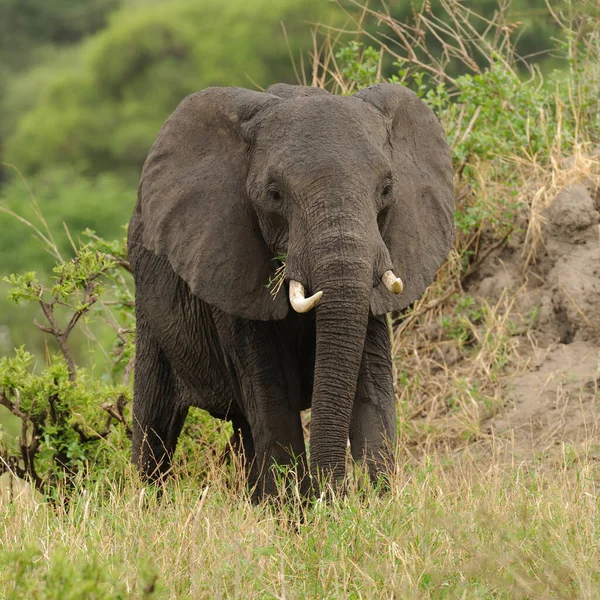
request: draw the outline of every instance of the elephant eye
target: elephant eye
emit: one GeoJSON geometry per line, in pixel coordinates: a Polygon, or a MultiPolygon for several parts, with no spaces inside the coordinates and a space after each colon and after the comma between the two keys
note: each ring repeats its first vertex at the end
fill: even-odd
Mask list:
{"type": "Polygon", "coordinates": [[[267,191],[267,197],[271,200],[275,202],[277,202],[281,201],[282,197],[280,190],[275,186],[270,186],[267,191]]]}

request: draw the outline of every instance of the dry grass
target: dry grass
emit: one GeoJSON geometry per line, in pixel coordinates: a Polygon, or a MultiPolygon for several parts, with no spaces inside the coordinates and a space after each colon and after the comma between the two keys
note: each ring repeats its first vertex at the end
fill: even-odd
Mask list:
{"type": "MultiPolygon", "coordinates": [[[[449,73],[449,66],[459,64],[469,72],[482,73],[481,62],[489,65],[500,61],[505,69],[516,73],[516,56],[513,37],[519,25],[507,21],[511,0],[499,0],[496,10],[490,18],[485,17],[457,0],[440,0],[437,14],[433,12],[429,1],[413,5],[413,15],[405,22],[400,22],[391,16],[384,3],[382,7],[357,0],[349,0],[345,3],[334,0],[347,17],[345,26],[341,28],[323,25],[318,26],[313,37],[312,74],[310,85],[325,88],[335,93],[344,94],[352,93],[356,86],[355,82],[347,80],[343,74],[336,56],[337,51],[342,43],[352,37],[381,50],[381,54],[407,67],[406,71],[399,77],[403,84],[417,71],[427,74],[436,82],[453,85],[456,81],[449,73]],[[365,29],[366,21],[375,22],[379,25],[376,31],[365,29]]],[[[464,123],[463,136],[467,137],[473,124],[464,123]]],[[[382,65],[380,61],[378,72],[380,80],[382,65]]],[[[460,130],[460,120],[454,126],[460,130]]],[[[531,68],[532,77],[536,69],[531,68]]]]}
{"type": "Polygon", "coordinates": [[[549,206],[558,193],[567,186],[575,183],[592,182],[592,187],[600,190],[600,153],[589,144],[580,144],[575,145],[573,152],[566,158],[560,151],[560,147],[553,149],[550,165],[545,163],[541,164],[533,157],[513,156],[512,161],[524,184],[518,197],[518,201],[529,207],[528,224],[524,248],[525,267],[535,263],[538,250],[543,243],[543,226],[545,222],[544,212],[549,206]]]}
{"type": "Polygon", "coordinates": [[[449,458],[430,458],[418,467],[400,466],[390,492],[383,496],[351,490],[347,497],[331,505],[316,505],[304,512],[299,507],[251,506],[243,496],[231,475],[214,463],[210,478],[200,483],[176,476],[159,501],[153,492],[138,486],[134,473],[81,490],[66,506],[57,509],[31,500],[3,504],[0,543],[0,588],[5,598],[547,598],[597,598],[600,593],[600,562],[598,497],[599,467],[588,451],[565,449],[562,461],[545,474],[521,465],[506,465],[506,457],[498,457],[483,464],[465,453],[449,458]]]}
{"type": "MultiPolygon", "coordinates": [[[[505,293],[494,306],[480,300],[465,307],[463,296],[456,292],[452,301],[448,300],[423,314],[412,326],[412,331],[405,331],[402,325],[396,329],[393,342],[398,403],[401,409],[400,440],[408,447],[425,453],[436,447],[454,447],[472,443],[486,437],[485,421],[504,407],[505,399],[501,376],[517,369],[518,355],[513,323],[515,312],[512,301],[505,293]]],[[[425,298],[413,309],[413,313],[427,310],[428,304],[425,298]]],[[[524,363],[520,363],[518,368],[524,368],[524,363]]]]}

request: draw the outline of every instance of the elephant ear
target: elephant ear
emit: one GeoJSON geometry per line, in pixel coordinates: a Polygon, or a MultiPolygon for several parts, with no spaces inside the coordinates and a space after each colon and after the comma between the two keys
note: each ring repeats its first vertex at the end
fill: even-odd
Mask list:
{"type": "Polygon", "coordinates": [[[273,95],[236,88],[209,88],[185,98],[163,126],[145,163],[140,183],[136,215],[142,229],[135,237],[148,250],[167,258],[172,268],[188,285],[194,295],[228,313],[250,319],[264,320],[285,318],[288,308],[284,293],[274,298],[266,287],[277,266],[262,237],[246,194],[248,147],[241,130],[250,120],[281,100],[273,95]]]}
{"type": "Polygon", "coordinates": [[[450,151],[443,128],[434,113],[412,91],[398,84],[378,84],[360,92],[355,95],[370,104],[390,120],[390,141],[394,174],[398,187],[398,200],[391,210],[383,236],[395,271],[404,281],[404,291],[398,295],[393,295],[381,284],[375,288],[372,298],[372,310],[375,315],[405,308],[419,298],[434,278],[439,267],[453,246],[455,237],[453,172],[450,151]]]}

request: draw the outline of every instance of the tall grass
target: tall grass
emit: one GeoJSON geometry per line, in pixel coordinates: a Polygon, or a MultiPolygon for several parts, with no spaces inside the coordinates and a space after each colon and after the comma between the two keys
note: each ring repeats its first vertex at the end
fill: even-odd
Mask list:
{"type": "Polygon", "coordinates": [[[600,594],[600,517],[598,511],[598,456],[564,447],[561,460],[544,471],[512,463],[501,455],[483,462],[466,453],[444,458],[430,458],[417,465],[400,465],[390,491],[382,496],[352,488],[346,497],[328,505],[316,504],[309,508],[277,505],[252,506],[228,472],[214,463],[208,478],[198,481],[176,475],[159,498],[154,491],[138,485],[135,473],[124,473],[121,481],[106,479],[83,489],[59,509],[17,496],[9,502],[3,497],[0,554],[0,588],[5,598],[443,598],[597,598],[600,594]]]}

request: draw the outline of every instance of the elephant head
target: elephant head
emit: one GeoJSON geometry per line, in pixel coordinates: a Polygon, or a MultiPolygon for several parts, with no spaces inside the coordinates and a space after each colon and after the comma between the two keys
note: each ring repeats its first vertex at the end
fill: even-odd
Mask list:
{"type": "Polygon", "coordinates": [[[352,407],[370,311],[374,316],[406,307],[423,293],[454,242],[452,167],[444,132],[435,115],[414,93],[399,85],[379,84],[349,97],[333,96],[322,90],[279,84],[262,93],[238,88],[211,88],[187,97],[164,125],[145,164],[136,208],[142,228],[139,240],[149,250],[164,256],[196,296],[228,313],[251,320],[284,319],[291,306],[285,293],[273,297],[266,286],[276,267],[274,256],[286,254],[286,273],[292,306],[301,312],[315,307],[317,340],[311,432],[311,461],[313,473],[321,469],[337,478],[344,474],[345,454],[352,407]]]}

